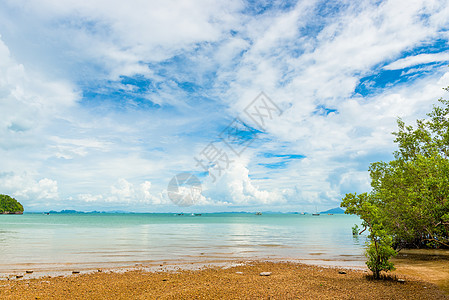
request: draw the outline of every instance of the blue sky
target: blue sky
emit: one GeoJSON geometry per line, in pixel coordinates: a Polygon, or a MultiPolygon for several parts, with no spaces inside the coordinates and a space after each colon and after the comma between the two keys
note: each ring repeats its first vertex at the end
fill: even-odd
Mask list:
{"type": "Polygon", "coordinates": [[[0,192],[12,195],[22,202],[28,212],[55,209],[102,210],[123,210],[140,212],[273,210],[278,211],[313,211],[336,207],[345,193],[370,191],[368,168],[371,162],[390,159],[395,147],[391,133],[395,130],[397,116],[411,124],[416,118],[423,118],[439,97],[448,97],[442,89],[449,85],[449,5],[448,1],[153,1],[100,1],[4,0],[0,5],[0,192]],[[203,192],[194,206],[183,208],[175,206],[167,196],[167,184],[174,175],[188,171],[201,179],[203,192]],[[246,112],[251,103],[263,91],[280,110],[260,127],[246,112]],[[211,145],[221,151],[222,164],[227,157],[227,166],[214,179],[206,171],[217,171],[217,164],[210,162],[205,169],[195,161],[211,145]],[[243,147],[238,156],[221,139],[235,119],[241,126],[233,135],[233,145],[243,147]]]}

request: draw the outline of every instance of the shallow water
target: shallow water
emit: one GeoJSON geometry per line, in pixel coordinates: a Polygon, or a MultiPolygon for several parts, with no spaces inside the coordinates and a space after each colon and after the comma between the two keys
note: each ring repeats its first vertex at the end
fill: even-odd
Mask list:
{"type": "Polygon", "coordinates": [[[39,270],[65,270],[76,267],[85,269],[103,267],[133,266],[137,263],[184,262],[207,262],[211,261],[265,258],[298,260],[302,262],[346,266],[363,266],[365,260],[363,254],[364,236],[353,238],[351,230],[352,225],[361,223],[357,217],[345,215],[322,215],[318,216],[289,214],[265,214],[258,216],[251,214],[204,214],[200,216],[168,214],[26,214],[22,215],[0,215],[0,273],[14,272],[31,268],[39,270]]]}

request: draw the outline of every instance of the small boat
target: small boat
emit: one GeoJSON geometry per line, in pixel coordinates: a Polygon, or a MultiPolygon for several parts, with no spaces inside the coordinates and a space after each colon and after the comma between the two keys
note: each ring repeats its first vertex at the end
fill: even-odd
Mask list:
{"type": "Polygon", "coordinates": [[[180,216],[183,216],[185,214],[183,213],[180,213],[176,215],[180,216]]]}
{"type": "Polygon", "coordinates": [[[312,216],[319,216],[321,214],[317,213],[312,213],[312,216]]]}
{"type": "Polygon", "coordinates": [[[256,215],[262,215],[262,212],[256,212],[255,216],[256,215]]]}
{"type": "Polygon", "coordinates": [[[333,215],[333,213],[328,213],[328,215],[333,215]]]}
{"type": "Polygon", "coordinates": [[[193,215],[197,216],[201,216],[203,214],[199,213],[196,213],[193,215]]]}

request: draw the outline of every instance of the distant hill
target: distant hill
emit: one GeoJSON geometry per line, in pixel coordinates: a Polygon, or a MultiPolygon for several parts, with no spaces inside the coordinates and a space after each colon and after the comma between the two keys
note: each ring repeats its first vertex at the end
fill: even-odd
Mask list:
{"type": "Polygon", "coordinates": [[[0,194],[0,214],[22,214],[24,210],[22,205],[15,199],[7,195],[0,194]]]}
{"type": "Polygon", "coordinates": [[[326,211],[321,212],[321,214],[326,214],[330,213],[333,214],[344,214],[345,211],[342,209],[338,207],[336,208],[330,209],[326,211]]]}
{"type": "Polygon", "coordinates": [[[49,213],[54,214],[60,214],[58,213],[65,214],[69,214],[84,213],[84,212],[73,210],[62,210],[58,212],[58,211],[51,210],[50,212],[49,210],[49,213]]]}

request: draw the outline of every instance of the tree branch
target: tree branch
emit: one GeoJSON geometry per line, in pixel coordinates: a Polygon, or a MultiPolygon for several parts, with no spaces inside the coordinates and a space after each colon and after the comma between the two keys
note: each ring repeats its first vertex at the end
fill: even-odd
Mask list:
{"type": "Polygon", "coordinates": [[[365,225],[363,230],[359,232],[359,235],[363,233],[367,228],[365,225]]]}

